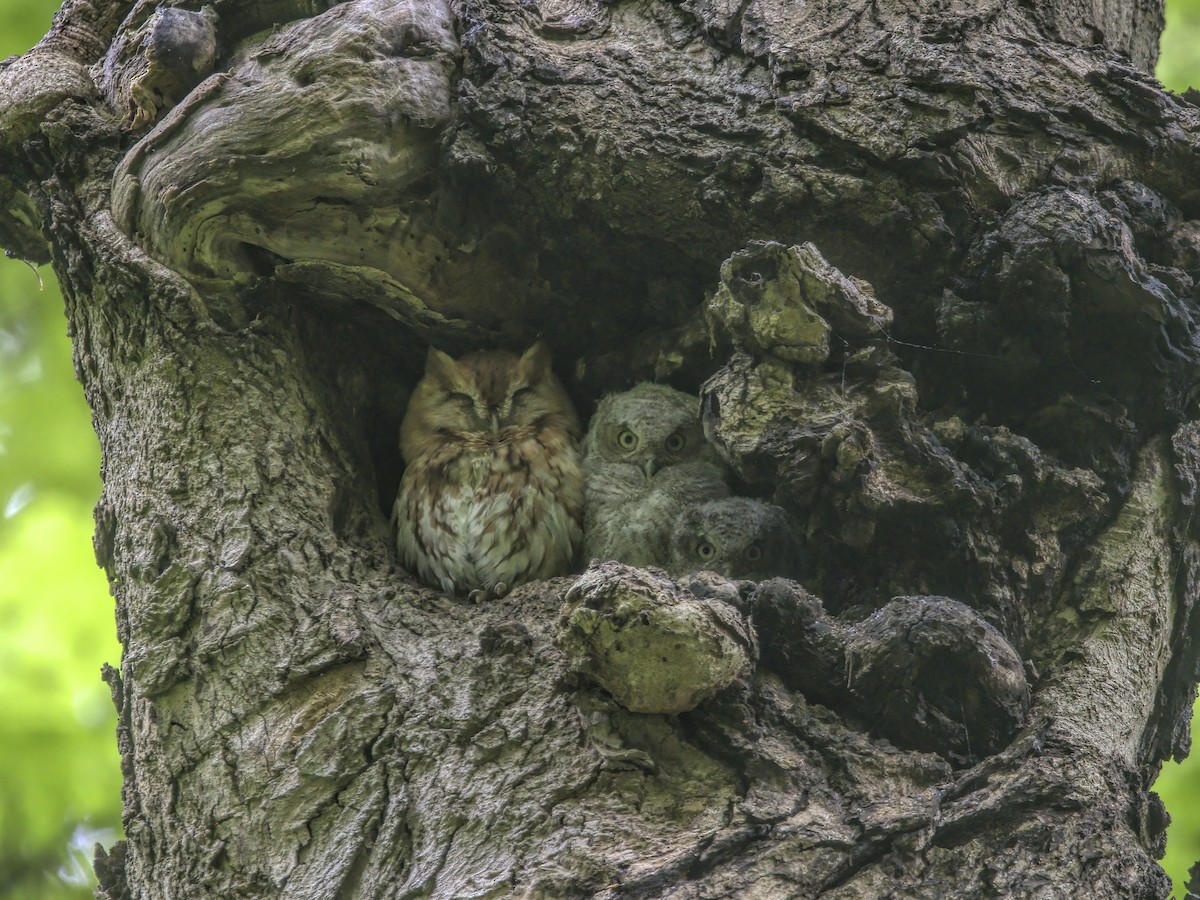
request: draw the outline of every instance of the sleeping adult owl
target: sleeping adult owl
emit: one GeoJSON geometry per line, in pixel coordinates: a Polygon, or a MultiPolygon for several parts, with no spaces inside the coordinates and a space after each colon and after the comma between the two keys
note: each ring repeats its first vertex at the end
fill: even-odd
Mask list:
{"type": "Polygon", "coordinates": [[[669,571],[676,576],[698,571],[714,571],[728,578],[754,580],[793,576],[795,571],[797,543],[790,518],[782,508],[753,498],[731,497],[700,504],[687,509],[680,515],[672,533],[669,571]]]}
{"type": "Polygon", "coordinates": [[[400,560],[426,584],[461,595],[476,592],[488,597],[501,596],[520,583],[565,574],[572,568],[582,539],[583,479],[579,446],[580,423],[567,394],[552,371],[549,350],[539,341],[521,356],[499,350],[474,352],[457,359],[430,347],[424,376],[413,391],[400,431],[400,447],[406,466],[393,512],[400,560]]]}
{"type": "Polygon", "coordinates": [[[584,467],[586,475],[585,558],[615,560],[637,566],[665,566],[669,558],[669,536],[682,510],[704,501],[727,496],[726,471],[714,449],[705,441],[699,416],[699,398],[663,385],[644,382],[625,392],[604,397],[597,406],[584,441],[584,467]]]}

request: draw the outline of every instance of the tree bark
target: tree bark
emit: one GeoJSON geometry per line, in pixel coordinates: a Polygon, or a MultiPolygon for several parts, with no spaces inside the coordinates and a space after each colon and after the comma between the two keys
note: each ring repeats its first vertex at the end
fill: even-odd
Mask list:
{"type": "Polygon", "coordinates": [[[911,0],[795,4],[781,0],[447,0],[154,4],[72,0],[31,53],[0,64],[0,242],[25,259],[53,261],[65,290],[76,361],[105,455],[95,549],[111,580],[125,659],[107,674],[120,715],[126,840],[98,858],[102,897],[115,898],[1168,896],[1159,866],[1167,816],[1150,787],[1164,758],[1184,756],[1200,661],[1197,384],[1200,251],[1200,111],[1150,78],[1163,13],[1158,1],[965,4],[911,0]],[[748,492],[786,506],[801,525],[802,578],[754,584],[699,575],[678,581],[605,562],[478,606],[422,588],[397,565],[386,514],[400,478],[397,428],[429,342],[447,350],[526,345],[542,334],[584,417],[598,395],[650,377],[702,395],[705,426],[748,492]],[[659,702],[642,687],[666,638],[718,650],[689,666],[706,679],[659,702]],[[627,636],[646,653],[610,653],[627,636]]]}

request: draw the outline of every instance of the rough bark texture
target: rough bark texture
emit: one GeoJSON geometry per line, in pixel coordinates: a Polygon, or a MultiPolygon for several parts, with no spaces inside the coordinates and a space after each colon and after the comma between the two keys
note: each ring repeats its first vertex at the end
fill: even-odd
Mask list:
{"type": "Polygon", "coordinates": [[[24,258],[53,261],[66,291],[77,362],[105,453],[95,548],[112,581],[125,659],[108,676],[119,711],[127,841],[98,860],[106,898],[1005,896],[1164,897],[1162,808],[1148,789],[1165,757],[1184,755],[1198,660],[1200,429],[1195,420],[1200,214],[1200,112],[1150,79],[1161,3],[706,0],[214,1],[204,6],[72,0],[37,49],[0,65],[0,241],[24,258]],[[583,414],[600,393],[652,377],[703,394],[705,426],[748,491],[785,506],[802,525],[802,579],[754,584],[598,567],[477,607],[421,588],[397,566],[385,514],[400,477],[395,433],[428,341],[449,350],[521,345],[544,334],[583,414]],[[674,648],[698,663],[656,670],[643,659],[674,648]],[[646,701],[655,671],[679,680],[646,701]],[[617,646],[631,634],[646,657],[617,646]]]}

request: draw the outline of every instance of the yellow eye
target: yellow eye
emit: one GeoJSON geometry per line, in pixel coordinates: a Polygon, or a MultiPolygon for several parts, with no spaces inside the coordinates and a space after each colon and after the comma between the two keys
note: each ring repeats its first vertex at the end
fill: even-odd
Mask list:
{"type": "Polygon", "coordinates": [[[630,430],[627,429],[620,432],[617,439],[618,445],[625,450],[635,450],[639,443],[639,439],[637,435],[630,430]]]}
{"type": "Polygon", "coordinates": [[[743,552],[746,559],[752,562],[755,562],[761,559],[763,554],[761,547],[756,544],[752,544],[743,552]]]}
{"type": "Polygon", "coordinates": [[[452,402],[467,406],[474,406],[474,400],[469,394],[459,391],[453,391],[448,393],[447,398],[452,402]]]}
{"type": "Polygon", "coordinates": [[[513,402],[526,398],[532,394],[532,388],[528,386],[523,386],[514,391],[511,398],[513,402]]]}
{"type": "Polygon", "coordinates": [[[676,453],[682,450],[686,443],[685,437],[681,434],[677,432],[670,435],[666,440],[665,445],[668,451],[676,453]]]}
{"type": "Polygon", "coordinates": [[[708,561],[715,557],[716,553],[716,549],[709,541],[702,541],[696,548],[696,554],[701,560],[708,561]]]}

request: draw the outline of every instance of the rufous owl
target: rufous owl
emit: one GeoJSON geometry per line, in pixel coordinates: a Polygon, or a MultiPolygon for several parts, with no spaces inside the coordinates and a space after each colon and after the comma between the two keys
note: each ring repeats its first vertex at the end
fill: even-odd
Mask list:
{"type": "Polygon", "coordinates": [[[476,351],[457,359],[430,347],[424,376],[415,388],[400,428],[400,446],[406,465],[393,513],[400,559],[424,584],[460,595],[502,596],[518,584],[568,573],[573,567],[582,539],[584,480],[579,449],[580,423],[568,395],[552,370],[549,350],[540,340],[520,356],[503,350],[476,351]]]}

